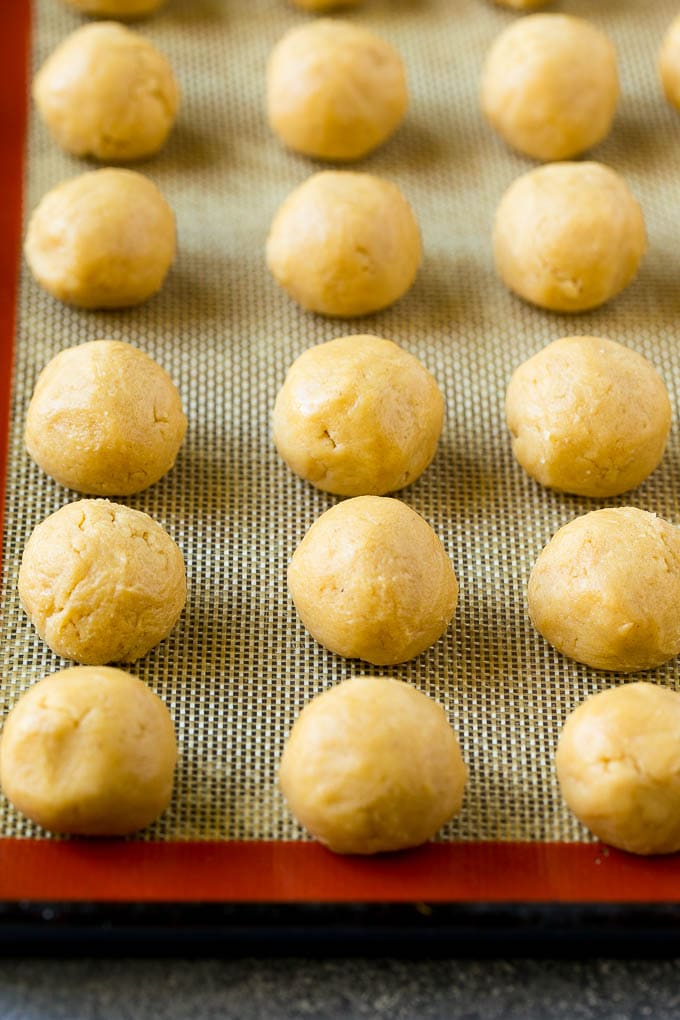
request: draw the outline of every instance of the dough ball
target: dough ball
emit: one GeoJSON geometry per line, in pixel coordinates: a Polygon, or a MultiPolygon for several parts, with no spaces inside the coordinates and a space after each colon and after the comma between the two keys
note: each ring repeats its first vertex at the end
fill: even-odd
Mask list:
{"type": "Polygon", "coordinates": [[[290,0],[294,5],[304,10],[312,12],[325,12],[340,8],[344,8],[355,7],[362,0],[290,0]]]}
{"type": "Polygon", "coordinates": [[[680,694],[648,682],[636,682],[606,690],[587,699],[569,716],[559,737],[556,756],[556,770],[562,793],[570,809],[597,838],[620,849],[639,854],[671,853],[680,850],[680,694]]]}
{"type": "Polygon", "coordinates": [[[519,367],[512,376],[506,395],[506,420],[512,435],[513,454],[524,469],[543,485],[571,493],[594,497],[613,496],[637,487],[657,467],[663,455],[671,424],[671,408],[665,384],[647,358],[611,340],[584,335],[556,340],[519,367]]]}
{"type": "Polygon", "coordinates": [[[531,157],[545,161],[571,158],[596,145],[609,133],[614,116],[619,93],[616,53],[612,42],[606,34],[583,19],[560,14],[537,14],[513,22],[498,37],[490,49],[484,65],[481,92],[482,109],[489,122],[510,146],[531,157]]]}
{"type": "Polygon", "coordinates": [[[534,625],[547,641],[566,656],[596,669],[632,672],[653,668],[675,657],[680,651],[680,530],[654,514],[632,507],[599,509],[574,519],[559,530],[540,554],[530,576],[528,591],[529,612],[534,625]]]}
{"type": "Polygon", "coordinates": [[[110,17],[124,20],[142,17],[155,11],[165,4],[166,0],[63,0],[67,5],[85,14],[100,17],[110,17]]]}
{"type": "Polygon", "coordinates": [[[338,503],[318,518],[294,553],[288,571],[288,585],[300,618],[315,639],[334,653],[380,665],[392,665],[412,659],[433,644],[444,633],[455,611],[459,591],[453,567],[439,538],[423,518],[400,500],[377,496],[360,496],[338,503]]]}
{"type": "Polygon", "coordinates": [[[408,102],[405,72],[400,56],[386,41],[358,25],[338,20],[324,19],[294,28],[283,37],[272,52],[267,69],[267,105],[269,121],[274,132],[288,148],[306,155],[330,161],[354,160],[366,155],[390,137],[403,119],[408,102]]]}
{"type": "Polygon", "coordinates": [[[58,185],[45,195],[31,216],[25,246],[26,257],[34,277],[52,296],[66,303],[84,308],[110,308],[130,306],[143,302],[161,288],[175,254],[175,224],[173,212],[154,183],[139,173],[127,169],[107,168],[88,172],[58,185]]]}
{"type": "Polygon", "coordinates": [[[33,94],[38,111],[57,144],[75,156],[90,156],[106,162],[124,162],[150,156],[159,150],[164,143],[175,120],[179,98],[178,87],[168,60],[152,44],[137,33],[116,23],[91,23],[77,29],[58,46],[39,71],[34,81],[33,94]]]}
{"type": "Polygon", "coordinates": [[[663,39],[658,58],[658,68],[662,86],[666,98],[676,109],[680,109],[680,15],[672,22],[663,39]]]}
{"type": "Polygon", "coordinates": [[[50,361],[39,377],[27,413],[25,439],[28,452],[41,468],[61,484],[81,492],[98,495],[129,495],[153,485],[172,467],[186,430],[186,421],[178,391],[165,371],[145,353],[124,342],[99,340],[63,350],[50,361]]]}
{"type": "Polygon", "coordinates": [[[281,788],[291,810],[300,823],[331,850],[341,853],[370,854],[422,845],[461,809],[467,774],[457,739],[441,706],[411,686],[391,678],[360,676],[345,681],[321,694],[306,705],[294,725],[281,760],[279,775],[281,788]]]}
{"type": "Polygon", "coordinates": [[[397,301],[413,284],[422,255],[419,228],[411,208],[399,189],[392,183],[372,175],[347,171],[327,171],[315,174],[292,192],[275,216],[267,243],[267,263],[276,281],[304,308],[329,316],[352,317],[379,311],[397,301]]]}
{"type": "Polygon", "coordinates": [[[52,832],[96,836],[127,835],[152,823],[167,807],[171,798],[177,751],[173,722],[165,705],[142,681],[116,668],[83,666],[62,670],[35,683],[17,702],[6,719],[0,744],[0,782],[5,795],[23,815],[52,832]]]}
{"type": "Polygon", "coordinates": [[[181,552],[164,528],[144,513],[106,500],[82,500],[67,504],[41,522],[32,533],[25,548],[20,567],[18,588],[22,605],[43,640],[58,656],[90,665],[135,661],[167,637],[180,616],[186,600],[185,568],[181,552]]]}
{"type": "Polygon", "coordinates": [[[641,209],[622,177],[609,168],[595,162],[550,164],[533,170],[517,178],[506,191],[496,213],[493,243],[497,271],[504,283],[519,296],[540,307],[556,311],[575,312],[594,308],[613,298],[633,280],[646,247],[645,225],[641,209]]]}
{"type": "Polygon", "coordinates": [[[383,494],[397,490],[413,482],[432,461],[443,424],[444,400],[436,382],[419,360],[390,341],[372,336],[353,335],[332,340],[305,351],[293,364],[275,402],[272,433],[279,453],[293,471],[322,490],[341,495],[383,494]]]}

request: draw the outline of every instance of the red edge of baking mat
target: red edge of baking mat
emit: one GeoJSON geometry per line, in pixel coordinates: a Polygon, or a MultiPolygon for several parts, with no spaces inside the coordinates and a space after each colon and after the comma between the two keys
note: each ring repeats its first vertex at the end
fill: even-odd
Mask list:
{"type": "Polygon", "coordinates": [[[0,896],[1,900],[147,902],[317,903],[384,902],[475,902],[660,903],[680,900],[680,857],[656,859],[631,856],[593,844],[489,843],[429,844],[416,850],[372,858],[334,856],[318,844],[301,842],[212,843],[18,840],[0,839],[0,896]]]}
{"type": "MultiPolygon", "coordinates": [[[[336,857],[317,844],[281,842],[233,843],[160,843],[109,841],[0,839],[0,899],[5,901],[216,902],[604,902],[664,902],[680,900],[680,857],[656,859],[637,858],[591,844],[489,843],[431,844],[414,851],[376,858],[336,857]]],[[[12,357],[15,331],[24,174],[24,150],[27,115],[31,6],[28,0],[0,4],[0,58],[5,84],[0,90],[0,193],[4,196],[0,208],[0,526],[3,518],[2,494],[5,488],[12,357]]]]}

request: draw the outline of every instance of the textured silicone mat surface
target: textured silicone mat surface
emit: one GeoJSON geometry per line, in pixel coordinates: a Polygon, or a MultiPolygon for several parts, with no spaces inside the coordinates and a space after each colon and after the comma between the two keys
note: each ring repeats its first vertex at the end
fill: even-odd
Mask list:
{"type": "MultiPolygon", "coordinates": [[[[444,704],[461,740],[471,774],[463,812],[442,834],[444,839],[545,840],[588,838],[562,806],[551,767],[555,739],[566,714],[588,694],[622,680],[564,660],[533,631],[524,607],[527,577],[537,554],[560,524],[602,503],[543,491],[514,464],[503,418],[503,394],[513,367],[554,338],[572,334],[604,334],[651,357],[666,379],[675,411],[680,380],[675,323],[679,309],[676,181],[680,118],[663,102],[654,59],[663,31],[677,12],[675,0],[564,0],[559,9],[587,17],[612,34],[619,51],[623,92],[614,131],[592,155],[623,172],[646,212],[650,248],[637,281],[609,307],[573,318],[540,312],[512,297],[495,278],[490,251],[491,221],[502,191],[532,163],[509,152],[485,125],[478,110],[477,91],[482,58],[493,37],[517,16],[481,0],[369,0],[350,17],[393,41],[407,62],[412,103],[406,124],[386,146],[358,166],[398,182],[418,213],[426,254],[416,285],[400,303],[379,315],[344,323],[306,314],[275,287],[264,266],[263,245],[273,213],[289,191],[320,166],[283,151],[268,129],[263,112],[264,68],[269,49],[286,29],[307,19],[281,0],[172,0],[164,10],[138,27],[170,56],[182,85],[183,101],[178,125],[164,152],[139,167],[158,183],[177,213],[181,251],[161,294],[138,309],[112,313],[80,312],[53,301],[23,269],[15,359],[6,514],[0,645],[0,711],[4,715],[27,685],[64,664],[42,644],[20,609],[15,587],[21,551],[31,530],[46,515],[77,496],[41,474],[22,448],[22,419],[38,372],[57,350],[94,338],[122,338],[145,349],[170,372],[180,389],[191,424],[175,469],[155,487],[126,501],[164,523],[185,552],[189,581],[188,607],[171,637],[132,668],[163,697],[177,724],[181,753],[172,808],[144,836],[156,839],[295,839],[303,835],[288,814],[276,788],[276,766],[287,732],[305,700],[342,678],[362,672],[388,673],[412,682],[444,704]],[[425,476],[399,495],[428,519],[447,546],[462,588],[454,624],[433,648],[405,666],[379,670],[329,654],[305,634],[286,592],[285,572],[290,556],[312,521],[335,500],[293,477],[279,460],[270,440],[270,410],[289,363],[308,346],[348,332],[373,332],[395,340],[423,359],[446,393],[447,417],[437,457],[425,476]]],[[[29,133],[26,216],[49,187],[90,167],[60,152],[34,118],[29,133]]],[[[639,505],[679,523],[680,438],[675,425],[662,467],[638,491],[607,503],[639,505]]],[[[81,19],[54,0],[37,0],[33,58],[35,67],[81,19]]],[[[0,835],[42,835],[0,799],[0,835]]],[[[677,661],[647,676],[677,687],[677,661]]]]}

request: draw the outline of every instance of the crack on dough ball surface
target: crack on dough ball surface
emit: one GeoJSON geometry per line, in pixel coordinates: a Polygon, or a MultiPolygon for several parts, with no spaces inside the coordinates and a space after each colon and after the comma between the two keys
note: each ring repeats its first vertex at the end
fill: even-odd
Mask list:
{"type": "Polygon", "coordinates": [[[559,736],[555,764],[561,791],[570,809],[597,838],[617,848],[639,854],[673,853],[680,850],[680,693],[648,682],[636,682],[609,689],[590,697],[570,714],[559,736]]]}
{"type": "Polygon", "coordinates": [[[40,636],[53,651],[64,658],[90,665],[136,661],[168,636],[180,616],[186,600],[186,575],[181,551],[163,527],[145,513],[105,500],[85,500],[67,504],[41,522],[30,536],[21,561],[18,584],[20,601],[40,636]]]}
{"type": "Polygon", "coordinates": [[[494,257],[498,274],[509,289],[534,305],[554,311],[575,312],[595,308],[619,294],[635,277],[646,246],[645,225],[641,209],[621,176],[609,168],[594,162],[549,164],[530,171],[516,179],[504,193],[496,213],[493,236],[494,257]]]}
{"type": "Polygon", "coordinates": [[[0,743],[0,784],[6,796],[18,810],[39,825],[55,833],[101,836],[127,835],[149,825],[166,809],[171,799],[177,748],[172,718],[162,701],[140,680],[121,670],[105,667],[73,667],[43,678],[24,693],[6,718],[0,743]]]}
{"type": "Polygon", "coordinates": [[[376,176],[348,171],[325,171],[313,175],[289,195],[274,217],[267,243],[267,263],[277,283],[305,309],[330,316],[349,317],[368,314],[387,307],[399,299],[413,285],[422,256],[420,233],[412,208],[396,185],[376,176]]]}
{"type": "Polygon", "coordinates": [[[140,173],[126,169],[104,168],[62,182],[44,196],[30,218],[25,246],[26,259],[35,278],[52,296],[68,304],[84,308],[111,308],[133,306],[146,300],[160,289],[175,255],[176,233],[173,212],[155,184],[140,173]]]}
{"type": "Polygon", "coordinates": [[[680,111],[680,15],[672,22],[663,38],[658,57],[658,70],[664,94],[669,103],[680,111]]]}
{"type": "Polygon", "coordinates": [[[98,495],[129,495],[149,487],[170,470],[174,463],[186,430],[186,421],[179,394],[168,374],[144,352],[121,341],[99,340],[69,348],[56,355],[40,373],[27,413],[25,441],[28,452],[43,470],[61,484],[84,493],[98,495]]]}
{"type": "Polygon", "coordinates": [[[361,495],[341,502],[321,515],[309,530],[292,557],[288,572],[289,588],[298,613],[312,636],[329,650],[349,658],[358,658],[379,665],[392,665],[412,659],[437,641],[448,627],[457,606],[458,586],[453,567],[442,543],[428,523],[410,507],[394,498],[361,495]]]}
{"type": "Polygon", "coordinates": [[[56,143],[68,152],[81,157],[91,156],[105,162],[125,162],[151,156],[162,147],[175,120],[179,99],[179,90],[169,62],[151,43],[136,32],[113,22],[90,24],[80,27],[59,44],[35,76],[33,94],[39,114],[56,143]]]}
{"type": "Polygon", "coordinates": [[[583,19],[559,14],[536,14],[513,22],[496,38],[486,58],[482,75],[481,100],[483,112],[491,125],[511,147],[529,156],[543,161],[568,159],[578,155],[602,141],[610,131],[619,94],[616,54],[613,44],[606,34],[583,19]]]}
{"type": "Polygon", "coordinates": [[[133,19],[145,16],[157,10],[165,4],[167,0],[62,0],[66,5],[90,16],[118,18],[122,20],[133,19]]]}
{"type": "Polygon", "coordinates": [[[432,461],[443,424],[444,400],[435,380],[419,360],[391,341],[368,335],[354,335],[335,339],[307,350],[294,362],[277,397],[273,417],[273,437],[279,453],[293,471],[322,490],[342,495],[385,494],[411,484],[432,461]]]}
{"type": "Polygon", "coordinates": [[[581,516],[560,528],[540,554],[530,575],[528,590],[529,613],[535,627],[551,645],[566,656],[597,669],[630,672],[645,670],[661,665],[680,654],[680,530],[655,514],[632,507],[600,509],[581,516]]]}
{"type": "Polygon", "coordinates": [[[517,10],[534,10],[541,7],[547,6],[552,0],[493,0],[497,5],[517,10]]]}
{"type": "Polygon", "coordinates": [[[337,9],[355,7],[363,1],[361,0],[289,0],[293,5],[301,9],[312,12],[330,12],[337,9]]]}
{"type": "Polygon", "coordinates": [[[407,85],[403,63],[395,49],[382,38],[351,22],[325,19],[293,28],[281,39],[272,52],[267,66],[267,109],[270,126],[283,143],[292,150],[316,158],[333,161],[345,161],[358,159],[375,149],[392,135],[403,119],[408,103],[407,85]]]}
{"type": "Polygon", "coordinates": [[[513,453],[523,468],[541,484],[561,491],[601,498],[623,493],[641,484],[661,462],[670,428],[671,408],[667,390],[657,370],[642,355],[611,340],[580,335],[556,340],[519,367],[513,374],[506,395],[506,420],[512,435],[513,453]]]}
{"type": "Polygon", "coordinates": [[[461,809],[467,773],[458,742],[441,706],[407,683],[384,677],[354,677],[313,698],[300,713],[286,744],[279,768],[280,786],[290,809],[299,822],[330,849],[340,853],[369,854],[422,845],[461,809]]]}

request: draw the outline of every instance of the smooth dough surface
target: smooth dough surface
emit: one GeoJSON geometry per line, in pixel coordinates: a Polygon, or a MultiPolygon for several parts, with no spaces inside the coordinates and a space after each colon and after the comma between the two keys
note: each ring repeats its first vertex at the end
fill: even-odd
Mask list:
{"type": "Polygon", "coordinates": [[[658,70],[663,90],[666,98],[676,109],[680,109],[680,14],[672,22],[663,38],[658,57],[658,70]]]}
{"type": "Polygon", "coordinates": [[[312,157],[333,161],[347,161],[361,158],[389,138],[403,119],[408,103],[405,70],[400,56],[388,42],[358,25],[340,20],[325,19],[293,28],[281,39],[272,52],[267,69],[267,107],[269,122],[274,132],[288,148],[312,157]]]}
{"type": "Polygon", "coordinates": [[[537,306],[557,311],[574,312],[595,308],[617,295],[634,279],[646,247],[646,233],[642,211],[621,176],[609,168],[595,162],[547,164],[518,177],[506,191],[496,212],[493,240],[496,268],[501,279],[516,294],[537,306]]]}
{"type": "Polygon", "coordinates": [[[18,587],[21,603],[41,637],[53,651],[64,658],[90,665],[135,661],[167,637],[180,616],[186,600],[186,576],[181,552],[164,528],[145,513],[105,500],[84,499],[65,505],[36,526],[27,543],[20,566],[18,587]]]}
{"type": "Polygon", "coordinates": [[[66,303],[85,308],[108,308],[132,306],[141,303],[160,289],[175,255],[176,234],[173,212],[154,183],[141,174],[127,169],[106,168],[86,173],[58,185],[45,195],[30,218],[25,247],[26,258],[35,278],[54,297],[66,303]]]}
{"type": "Polygon", "coordinates": [[[362,496],[348,499],[330,508],[314,523],[294,553],[288,571],[289,588],[298,613],[313,637],[328,649],[347,658],[358,658],[379,665],[392,665],[410,660],[433,644],[444,633],[455,611],[459,591],[454,569],[442,543],[428,523],[406,504],[388,497],[362,496]]]}
{"type": "Polygon", "coordinates": [[[52,832],[96,836],[129,834],[150,824],[166,809],[171,798],[177,750],[173,724],[169,712],[158,696],[142,681],[116,668],[83,666],[66,669],[40,680],[25,692],[7,716],[0,741],[0,784],[6,796],[23,815],[52,832]]]}
{"type": "Polygon", "coordinates": [[[91,16],[116,18],[124,20],[142,17],[155,11],[165,4],[166,0],[63,0],[67,5],[91,16]]]}
{"type": "Polygon", "coordinates": [[[155,483],[172,467],[186,431],[186,420],[178,391],[167,373],[144,352],[122,341],[99,340],[63,350],[52,359],[40,374],[27,412],[25,438],[27,450],[40,467],[61,484],[83,493],[98,495],[128,495],[142,490],[155,483]]]}
{"type": "Polygon", "coordinates": [[[649,682],[636,682],[608,689],[589,698],[575,709],[568,718],[559,737],[556,755],[556,771],[562,793],[569,807],[579,819],[598,839],[620,849],[639,854],[671,853],[680,850],[680,694],[649,682]]]}
{"type": "Polygon", "coordinates": [[[512,435],[513,453],[523,468],[541,484],[561,491],[594,497],[606,497],[623,493],[640,485],[661,461],[670,429],[671,408],[667,390],[658,372],[643,355],[610,340],[585,335],[556,340],[520,366],[513,374],[506,395],[506,420],[512,435]]]}
{"type": "Polygon", "coordinates": [[[391,678],[361,676],[344,681],[309,701],[298,718],[286,743],[279,770],[280,785],[292,813],[304,827],[329,848],[339,853],[368,854],[402,849],[423,844],[460,810],[467,776],[458,742],[441,706],[410,685],[391,678]]]}
{"type": "Polygon", "coordinates": [[[529,577],[528,604],[532,623],[548,642],[564,655],[597,669],[631,673],[656,667],[680,654],[680,529],[651,513],[632,507],[598,509],[577,518],[562,527],[541,552],[529,577]]]}
{"type": "Polygon", "coordinates": [[[341,495],[386,494],[412,483],[432,461],[443,424],[444,400],[435,379],[418,359],[391,341],[368,335],[354,335],[335,339],[308,349],[294,362],[277,397],[273,417],[273,437],[279,453],[293,471],[322,490],[341,495]]]}
{"type": "Polygon", "coordinates": [[[611,128],[619,93],[617,63],[614,45],[606,34],[584,19],[566,15],[549,13],[532,15],[513,22],[497,37],[486,58],[482,76],[481,97],[482,109],[488,121],[510,146],[529,156],[543,161],[567,159],[579,155],[605,138],[611,128]]]}
{"type": "Polygon", "coordinates": [[[267,243],[267,263],[277,283],[304,308],[329,316],[350,317],[372,313],[389,306],[405,294],[414,281],[422,256],[420,233],[413,211],[400,190],[391,182],[372,175],[347,171],[325,171],[313,175],[289,195],[274,217],[267,243]]]}
{"type": "Polygon", "coordinates": [[[179,90],[169,62],[151,43],[136,32],[114,22],[83,25],[61,42],[37,73],[33,86],[33,94],[39,113],[55,141],[68,152],[81,157],[90,156],[105,162],[125,162],[150,156],[162,147],[175,120],[179,98],[179,90]]]}

